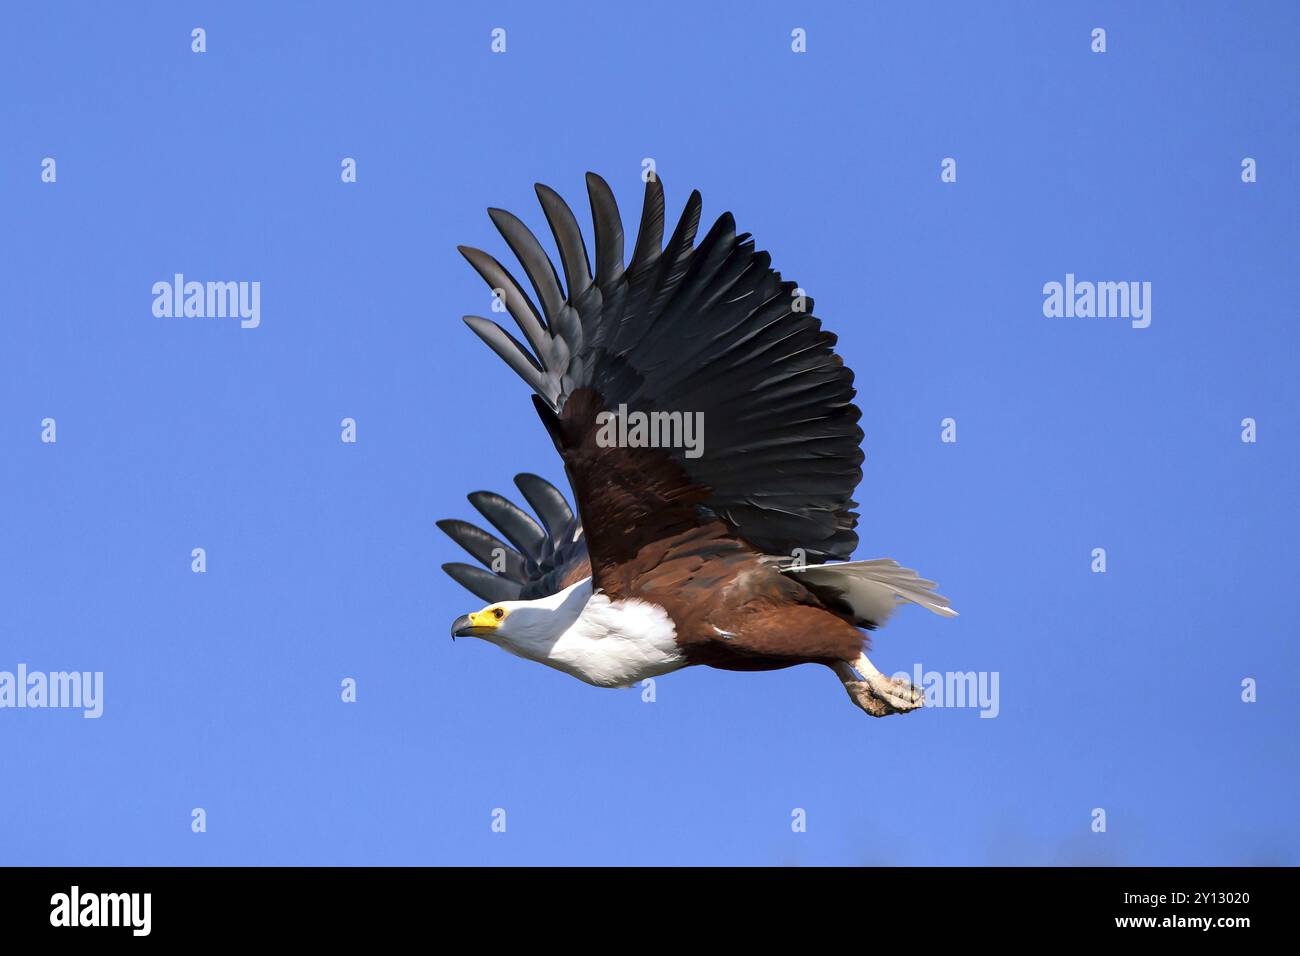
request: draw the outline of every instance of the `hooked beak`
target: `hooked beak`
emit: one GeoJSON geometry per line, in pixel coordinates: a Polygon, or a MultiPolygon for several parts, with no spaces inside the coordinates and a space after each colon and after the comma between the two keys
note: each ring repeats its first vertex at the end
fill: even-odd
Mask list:
{"type": "Polygon", "coordinates": [[[451,636],[454,641],[456,637],[475,636],[481,636],[492,633],[495,629],[495,621],[491,625],[485,624],[483,619],[485,615],[481,612],[460,616],[451,624],[451,636]]]}

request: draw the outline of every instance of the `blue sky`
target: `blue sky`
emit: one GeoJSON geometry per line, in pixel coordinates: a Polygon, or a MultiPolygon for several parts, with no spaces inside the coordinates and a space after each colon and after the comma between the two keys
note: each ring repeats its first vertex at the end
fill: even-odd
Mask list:
{"type": "Polygon", "coordinates": [[[1292,4],[908,4],[670,3],[544,12],[534,4],[118,4],[7,4],[0,36],[0,291],[0,669],[103,671],[104,716],[89,721],[73,710],[0,710],[0,864],[1221,864],[1300,863],[1295,571],[1297,442],[1297,8],[1292,4]],[[634,227],[643,157],[655,159],[674,219],[691,188],[702,190],[707,221],[727,209],[810,295],[858,377],[867,453],[858,557],[892,556],[938,580],[963,616],[952,622],[907,608],[874,641],[881,669],[998,672],[1000,715],[953,707],[871,721],[819,666],[749,676],[695,668],[660,679],[654,704],[635,691],[598,690],[475,641],[449,641],[449,620],[482,605],[438,570],[460,554],[433,521],[472,515],[465,492],[509,487],[517,470],[563,477],[522,384],[462,326],[461,314],[488,312],[487,290],[453,249],[463,242],[506,256],[483,210],[502,205],[543,229],[531,183],[554,185],[586,220],[585,170],[606,176],[634,227]],[[261,326],[153,316],[151,286],[179,271],[194,279],[261,282],[261,326]],[[1044,317],[1042,286],[1065,277],[1152,283],[1152,323],[1044,317]],[[340,182],[341,158],[357,159],[358,182],[340,182]],[[957,159],[957,183],[939,182],[942,158],[957,159]],[[507,30],[507,53],[489,52],[492,28],[507,30]],[[343,417],[358,422],[357,444],[339,441],[343,417]],[[192,548],[207,549],[207,573],[190,572],[192,548]],[[790,51],[792,28],[807,30],[807,54],[790,51]],[[1107,52],[1090,52],[1092,28],[1107,29],[1107,52]],[[339,701],[344,677],[357,680],[357,703],[339,701]],[[1241,182],[1242,158],[1257,160],[1258,182],[1241,182]],[[1241,442],[1242,418],[1257,420],[1258,442],[1241,442]],[[1242,679],[1258,681],[1258,702],[1241,702],[1242,679]],[[939,441],[945,417],[957,420],[957,443],[939,441]],[[57,420],[57,444],[41,443],[44,418],[57,420]],[[194,807],[207,811],[207,833],[190,832],[194,807]],[[41,182],[42,158],[57,160],[57,182],[41,182]],[[207,53],[189,49],[196,26],[207,29],[207,53]],[[1095,547],[1107,549],[1107,573],[1090,571],[1095,547]]]}

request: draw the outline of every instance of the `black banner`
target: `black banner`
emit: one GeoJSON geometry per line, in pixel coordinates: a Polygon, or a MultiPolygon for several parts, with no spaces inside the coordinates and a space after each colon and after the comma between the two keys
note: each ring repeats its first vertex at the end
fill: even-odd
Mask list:
{"type": "Polygon", "coordinates": [[[281,937],[334,943],[473,931],[489,933],[494,942],[512,938],[534,942],[680,932],[684,919],[703,918],[711,930],[735,940],[764,936],[773,925],[804,926],[814,935],[842,933],[866,946],[902,934],[922,945],[929,938],[1067,939],[1098,935],[1184,942],[1195,936],[1230,945],[1257,930],[1282,930],[1281,910],[1294,882],[1294,870],[1258,868],[1022,869],[603,869],[269,868],[39,868],[0,870],[0,924],[8,941],[38,936],[92,945],[109,939],[212,943],[281,937]]]}

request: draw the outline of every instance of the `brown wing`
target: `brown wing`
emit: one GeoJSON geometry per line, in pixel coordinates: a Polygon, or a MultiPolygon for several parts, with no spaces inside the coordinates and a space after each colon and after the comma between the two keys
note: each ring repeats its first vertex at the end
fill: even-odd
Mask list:
{"type": "Polygon", "coordinates": [[[615,588],[620,565],[680,533],[718,521],[747,548],[782,556],[800,549],[809,562],[849,558],[857,544],[854,490],[861,477],[862,451],[852,373],[833,350],[835,339],[811,313],[812,303],[769,267],[769,257],[736,230],[730,213],[723,214],[697,247],[694,243],[700,212],[700,194],[693,193],[667,247],[662,247],[664,193],[658,180],[647,183],[641,227],[631,262],[624,268],[622,223],[607,184],[588,173],[597,263],[594,278],[575,217],[555,192],[539,185],[538,193],[558,247],[568,292],[561,296],[559,274],[520,220],[494,209],[492,218],[521,262],[542,305],[541,312],[496,260],[477,250],[461,250],[490,285],[504,290],[505,302],[528,342],[528,347],[486,319],[467,317],[468,324],[537,391],[539,411],[565,461],[586,536],[597,586],[615,588]],[[600,442],[601,412],[696,415],[703,421],[703,452],[692,458],[685,447],[635,448],[600,442]]]}

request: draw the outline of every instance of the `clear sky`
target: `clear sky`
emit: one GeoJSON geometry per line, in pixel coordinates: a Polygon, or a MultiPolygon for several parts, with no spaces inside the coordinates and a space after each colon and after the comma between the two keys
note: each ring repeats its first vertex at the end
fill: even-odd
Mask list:
{"type": "Polygon", "coordinates": [[[1296,623],[1297,441],[1297,6],[1291,3],[997,4],[584,4],[546,13],[536,4],[22,3],[5,4],[0,52],[0,670],[103,672],[103,717],[56,709],[0,709],[0,864],[726,864],[1300,864],[1296,623]],[[821,667],[742,675],[696,668],[659,679],[653,704],[638,690],[600,690],[473,640],[449,641],[449,621],[483,605],[438,570],[461,555],[433,521],[472,515],[465,493],[509,489],[515,471],[563,476],[522,384],[461,325],[462,313],[491,314],[487,289],[453,248],[466,242],[507,258],[484,209],[502,205],[544,230],[532,182],[554,185],[587,221],[583,172],[605,175],[634,230],[647,156],[663,177],[673,221],[692,187],[703,191],[706,224],[726,209],[810,295],[858,377],[866,451],[859,557],[891,556],[939,581],[963,616],[952,622],[906,608],[874,640],[881,669],[998,674],[998,716],[955,707],[872,721],[821,667]],[[260,323],[154,316],[152,285],[180,273],[193,280],[261,282],[260,323]],[[1151,282],[1151,321],[1045,317],[1043,286],[1080,280],[1151,282]],[[340,181],[343,158],[356,159],[357,183],[340,181]],[[192,28],[206,29],[206,53],[191,52],[192,28]],[[506,29],[506,53],[490,52],[494,27],[506,29]],[[956,159],[957,182],[941,182],[942,159],[956,159]],[[807,53],[792,52],[792,29],[806,29],[807,53]]]}

